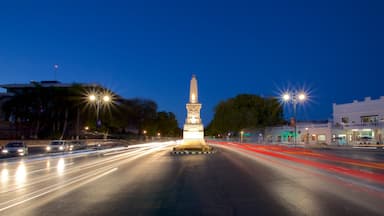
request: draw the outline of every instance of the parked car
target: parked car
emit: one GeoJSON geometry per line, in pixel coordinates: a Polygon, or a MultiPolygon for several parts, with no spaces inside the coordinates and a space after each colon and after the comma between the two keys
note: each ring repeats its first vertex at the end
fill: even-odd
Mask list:
{"type": "Polygon", "coordinates": [[[68,141],[64,140],[52,140],[46,147],[46,152],[64,152],[69,150],[69,145],[68,141]]]}
{"type": "Polygon", "coordinates": [[[14,141],[7,143],[2,150],[2,155],[7,156],[21,156],[28,155],[28,148],[25,142],[19,141],[14,141]]]}

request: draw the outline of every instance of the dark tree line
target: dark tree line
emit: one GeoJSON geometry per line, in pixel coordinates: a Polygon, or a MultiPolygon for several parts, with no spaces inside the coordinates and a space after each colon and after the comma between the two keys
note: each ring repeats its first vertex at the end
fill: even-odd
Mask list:
{"type": "Polygon", "coordinates": [[[80,114],[80,107],[81,97],[78,95],[82,88],[78,85],[74,84],[71,88],[45,87],[42,87],[36,84],[35,88],[27,88],[17,93],[3,104],[2,108],[8,119],[12,127],[16,127],[18,135],[26,137],[56,137],[61,138],[67,134],[70,127],[74,131],[75,122],[80,114]]]}
{"type": "Polygon", "coordinates": [[[219,103],[215,108],[215,113],[213,119],[206,129],[207,135],[227,134],[229,132],[237,132],[246,128],[263,128],[267,126],[271,126],[283,123],[283,110],[278,100],[274,98],[264,98],[256,95],[242,94],[219,103]]]}
{"type": "Polygon", "coordinates": [[[37,85],[32,88],[26,88],[19,91],[2,105],[2,109],[10,124],[10,127],[14,129],[16,137],[33,138],[60,138],[65,139],[72,138],[85,133],[85,126],[89,127],[88,132],[92,131],[107,132],[110,134],[125,134],[140,135],[144,130],[148,131],[148,135],[155,135],[159,132],[164,136],[179,136],[180,132],[177,121],[173,113],[161,112],[157,112],[157,105],[154,101],[142,99],[124,99],[116,95],[112,95],[112,101],[109,105],[99,104],[99,118],[101,124],[97,124],[96,117],[96,104],[89,101],[87,96],[91,92],[104,92],[108,90],[98,87],[88,87],[76,84],[69,87],[44,87],[37,85]]]}
{"type": "Polygon", "coordinates": [[[181,131],[178,125],[177,120],[175,116],[172,112],[158,111],[156,110],[158,109],[157,105],[154,101],[150,100],[135,98],[137,99],[126,99],[122,100],[119,109],[119,115],[118,113],[119,119],[114,120],[116,122],[120,122],[120,128],[124,127],[125,132],[133,131],[133,132],[141,135],[152,136],[156,136],[160,132],[161,136],[173,137],[177,137],[181,135],[181,131]]]}

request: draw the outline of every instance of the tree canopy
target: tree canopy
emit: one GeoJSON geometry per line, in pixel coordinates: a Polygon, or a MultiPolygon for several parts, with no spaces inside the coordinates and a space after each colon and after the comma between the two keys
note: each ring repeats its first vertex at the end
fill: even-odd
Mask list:
{"type": "Polygon", "coordinates": [[[107,132],[110,134],[127,134],[140,135],[144,130],[148,131],[147,135],[151,136],[155,136],[160,132],[162,136],[179,136],[180,132],[177,121],[173,113],[164,111],[160,112],[157,111],[158,106],[154,101],[139,98],[131,99],[124,99],[103,88],[94,89],[76,84],[66,87],[43,87],[36,84],[36,86],[20,90],[3,104],[2,108],[14,132],[10,137],[69,139],[82,134],[86,125],[89,131],[107,132]],[[112,96],[112,101],[107,104],[91,102],[88,97],[93,92],[107,92],[112,96]],[[98,113],[98,121],[96,121],[96,113],[98,113]]]}
{"type": "Polygon", "coordinates": [[[264,98],[256,95],[246,94],[241,94],[233,98],[231,98],[225,101],[220,102],[215,108],[215,113],[213,119],[207,128],[207,135],[225,134],[229,132],[237,132],[246,128],[262,128],[267,126],[271,126],[283,123],[283,110],[278,100],[274,98],[264,98]]]}

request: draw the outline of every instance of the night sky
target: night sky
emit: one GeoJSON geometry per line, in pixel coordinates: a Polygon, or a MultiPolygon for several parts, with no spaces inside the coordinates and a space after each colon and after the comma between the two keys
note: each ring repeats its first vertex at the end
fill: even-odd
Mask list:
{"type": "MultiPolygon", "coordinates": [[[[196,74],[199,86],[199,99],[203,105],[202,116],[205,126],[212,120],[215,105],[219,102],[243,93],[277,97],[286,89],[304,89],[309,92],[309,100],[298,109],[299,120],[325,120],[332,117],[332,103],[347,103],[370,96],[374,99],[384,94],[384,4],[382,0],[308,1],[267,0],[259,1],[180,1],[144,1],[94,1],[51,1],[14,1],[0,2],[0,84],[27,83],[32,80],[53,80],[55,76],[53,64],[58,64],[57,79],[64,82],[100,83],[126,98],[140,97],[154,100],[158,103],[159,109],[174,112],[182,126],[186,113],[185,104],[188,100],[189,84],[192,74],[196,74]]],[[[286,117],[290,116],[293,110],[286,107],[286,117]]]]}

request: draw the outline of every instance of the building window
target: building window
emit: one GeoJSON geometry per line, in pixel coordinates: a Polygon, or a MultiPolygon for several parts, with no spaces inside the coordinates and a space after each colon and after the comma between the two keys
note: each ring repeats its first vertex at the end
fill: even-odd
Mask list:
{"type": "Polygon", "coordinates": [[[326,140],[326,136],[324,135],[318,135],[318,141],[322,141],[325,142],[326,140]]]}
{"type": "Polygon", "coordinates": [[[316,135],[314,134],[312,134],[311,139],[312,141],[316,141],[316,135]]]}
{"type": "Polygon", "coordinates": [[[342,117],[341,119],[342,123],[348,123],[349,122],[349,118],[347,117],[342,117]]]}
{"type": "Polygon", "coordinates": [[[362,116],[360,117],[361,121],[361,123],[374,123],[378,121],[378,115],[373,115],[369,116],[362,116]]]}

